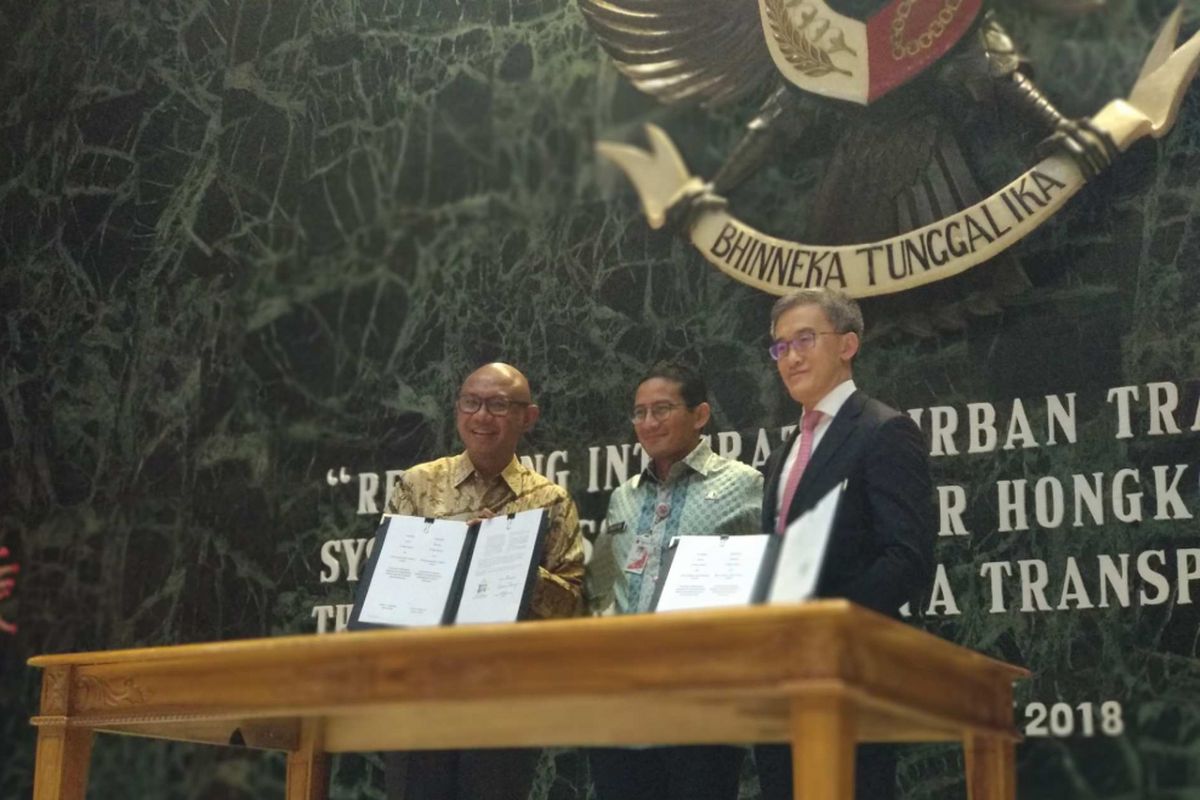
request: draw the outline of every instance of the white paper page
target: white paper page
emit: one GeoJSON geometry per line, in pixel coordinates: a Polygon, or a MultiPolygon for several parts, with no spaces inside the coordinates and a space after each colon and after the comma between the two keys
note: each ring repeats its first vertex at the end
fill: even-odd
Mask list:
{"type": "Polygon", "coordinates": [[[676,540],[674,556],[656,607],[656,612],[750,605],[765,551],[770,540],[770,534],[728,536],[681,536],[676,540]]]}
{"type": "Polygon", "coordinates": [[[455,623],[462,624],[512,622],[517,620],[544,509],[516,513],[512,518],[505,516],[490,518],[482,522],[466,578],[455,623]]]}
{"type": "Polygon", "coordinates": [[[787,527],[777,562],[768,599],[768,603],[793,603],[808,600],[814,595],[831,532],[838,503],[845,486],[844,482],[833,489],[812,508],[787,527]]]}
{"type": "Polygon", "coordinates": [[[466,523],[448,520],[427,521],[421,517],[393,516],[390,520],[372,579],[359,615],[359,622],[409,627],[438,626],[441,622],[468,530],[466,523]]]}

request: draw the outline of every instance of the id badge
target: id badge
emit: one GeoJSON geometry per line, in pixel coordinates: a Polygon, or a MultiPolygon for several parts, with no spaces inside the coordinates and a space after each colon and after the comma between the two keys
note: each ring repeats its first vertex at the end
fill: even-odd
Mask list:
{"type": "Polygon", "coordinates": [[[650,542],[646,539],[642,537],[637,537],[630,551],[624,571],[631,574],[642,574],[647,566],[650,555],[650,542]]]}

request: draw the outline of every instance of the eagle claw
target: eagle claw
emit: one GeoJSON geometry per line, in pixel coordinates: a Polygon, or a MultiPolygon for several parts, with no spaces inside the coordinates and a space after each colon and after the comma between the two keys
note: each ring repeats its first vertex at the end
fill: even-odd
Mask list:
{"type": "Polygon", "coordinates": [[[707,212],[724,210],[728,205],[727,199],[716,193],[711,182],[689,185],[680,191],[666,211],[666,224],[670,229],[685,235],[701,215],[707,212]]]}
{"type": "Polygon", "coordinates": [[[1110,135],[1105,131],[1092,124],[1088,118],[1078,120],[1066,119],[1059,123],[1052,134],[1040,142],[1037,148],[1038,157],[1043,158],[1056,153],[1064,153],[1074,160],[1088,180],[1093,179],[1111,164],[1119,152],[1110,135]]]}

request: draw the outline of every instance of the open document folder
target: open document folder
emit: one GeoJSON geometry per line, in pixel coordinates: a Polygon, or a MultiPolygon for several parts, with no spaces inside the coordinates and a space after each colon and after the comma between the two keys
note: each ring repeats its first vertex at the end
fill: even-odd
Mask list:
{"type": "Polygon", "coordinates": [[[843,483],[833,489],[812,508],[789,525],[782,536],[771,534],[724,536],[700,535],[676,537],[671,543],[653,607],[656,612],[749,605],[762,602],[777,603],[804,602],[815,595],[835,516],[844,488],[843,483]]]}
{"type": "Polygon", "coordinates": [[[378,530],[350,618],[350,629],[378,627],[417,627],[456,624],[512,622],[527,616],[548,525],[544,508],[495,517],[470,525],[463,521],[396,515],[386,517],[378,530]]]}

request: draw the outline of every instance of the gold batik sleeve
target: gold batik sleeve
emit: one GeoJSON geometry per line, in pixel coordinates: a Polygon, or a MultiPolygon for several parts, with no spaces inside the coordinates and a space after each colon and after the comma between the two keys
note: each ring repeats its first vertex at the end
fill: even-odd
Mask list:
{"type": "Polygon", "coordinates": [[[584,573],[582,537],[577,509],[569,496],[560,496],[549,508],[550,522],[542,564],[538,569],[538,578],[531,603],[533,616],[540,618],[559,618],[579,615],[582,610],[582,585],[584,573]]]}
{"type": "Polygon", "coordinates": [[[405,479],[401,478],[394,487],[386,507],[386,513],[412,516],[416,515],[416,507],[412,488],[405,479]]]}

